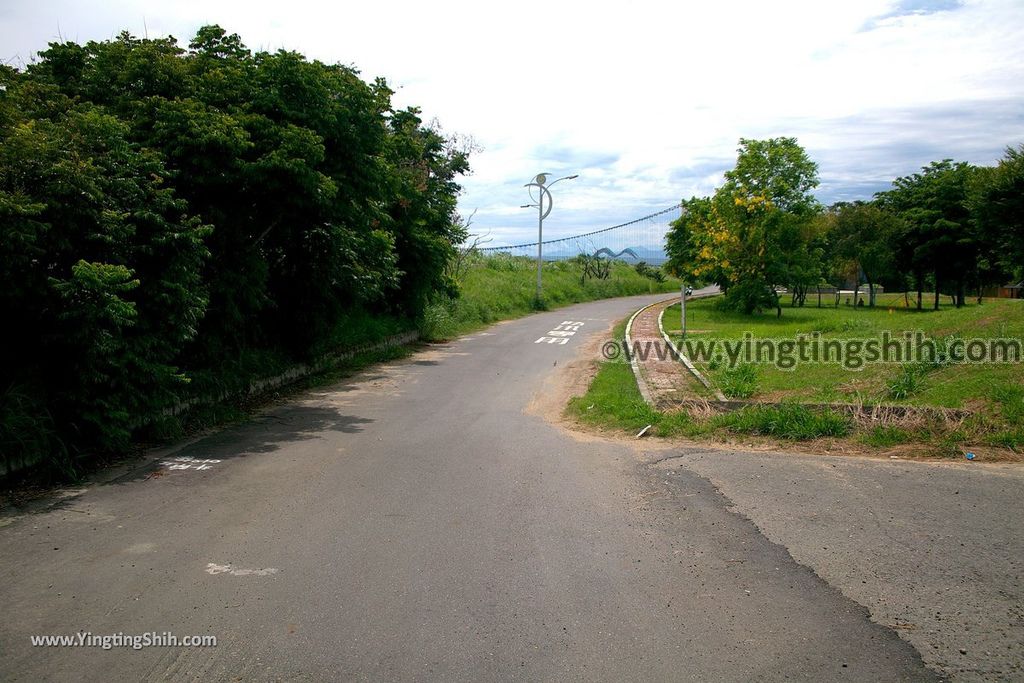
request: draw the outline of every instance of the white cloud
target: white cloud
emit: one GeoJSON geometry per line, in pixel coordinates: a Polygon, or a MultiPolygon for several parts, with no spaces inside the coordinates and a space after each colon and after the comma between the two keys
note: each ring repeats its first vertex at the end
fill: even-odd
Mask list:
{"type": "Polygon", "coordinates": [[[462,204],[467,212],[477,207],[476,226],[516,240],[530,238],[534,216],[517,206],[528,201],[521,185],[540,170],[582,174],[557,188],[558,230],[614,224],[668,205],[682,197],[709,192],[733,159],[738,138],[795,134],[821,165],[823,199],[873,191],[897,174],[908,173],[935,157],[951,156],[991,164],[1004,146],[1024,141],[1024,33],[1024,8],[1018,0],[970,1],[957,8],[951,0],[841,3],[810,1],[778,3],[553,2],[545,4],[458,2],[335,3],[294,1],[271,9],[238,0],[171,3],[17,2],[0,9],[0,41],[10,57],[27,55],[56,37],[58,24],[65,39],[106,39],[124,28],[153,35],[172,33],[184,41],[203,23],[219,23],[257,49],[291,48],[325,61],[355,64],[368,77],[385,75],[397,89],[396,102],[421,106],[427,119],[436,116],[447,130],[473,136],[485,149],[475,157],[462,204]]]}

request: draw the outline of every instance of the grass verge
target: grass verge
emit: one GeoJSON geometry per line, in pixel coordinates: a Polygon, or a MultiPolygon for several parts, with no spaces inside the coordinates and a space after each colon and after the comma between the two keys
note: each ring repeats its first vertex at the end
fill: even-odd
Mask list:
{"type": "Polygon", "coordinates": [[[421,328],[424,338],[430,340],[448,339],[480,328],[497,321],[521,317],[537,310],[546,310],[576,303],[607,298],[677,291],[680,285],[678,280],[663,276],[657,268],[641,268],[618,261],[608,263],[608,278],[583,277],[583,268],[573,260],[545,262],[542,269],[543,293],[541,301],[536,298],[536,261],[530,258],[497,254],[490,256],[474,255],[469,257],[459,278],[460,295],[456,298],[441,300],[429,306],[423,317],[421,328]]]}
{"type": "MultiPolygon", "coordinates": [[[[645,402],[638,389],[630,365],[622,360],[601,362],[586,394],[571,399],[566,409],[566,414],[584,424],[635,433],[651,425],[659,435],[668,436],[689,433],[692,421],[687,413],[667,414],[654,409],[645,402]]],[[[621,344],[624,340],[625,324],[624,320],[613,329],[614,338],[621,344]]]]}
{"type": "MultiPolygon", "coordinates": [[[[803,307],[784,307],[781,318],[773,312],[750,315],[724,309],[714,300],[696,300],[688,304],[688,340],[691,345],[715,343],[717,356],[691,357],[704,374],[728,396],[769,402],[838,403],[872,406],[894,405],[919,408],[968,410],[977,417],[936,431],[935,425],[887,425],[875,434],[859,436],[863,444],[882,446],[936,439],[936,432],[946,432],[946,443],[973,443],[1020,450],[1024,446],[1024,363],[956,363],[939,361],[852,363],[799,362],[784,368],[769,352],[758,361],[732,366],[721,353],[724,343],[738,344],[748,333],[756,340],[796,340],[801,336],[844,345],[861,343],[887,334],[899,340],[905,332],[922,333],[941,349],[953,339],[1007,339],[1024,341],[1024,301],[991,298],[958,309],[945,301],[937,311],[908,309],[903,294],[879,295],[876,307],[818,306],[813,301],[803,307]]],[[[666,332],[679,336],[679,308],[677,304],[665,311],[666,332]]]]}
{"type": "MultiPolygon", "coordinates": [[[[583,425],[634,435],[649,424],[654,436],[727,441],[736,437],[764,439],[767,444],[813,442],[816,450],[837,447],[852,453],[891,452],[923,457],[962,458],[966,450],[977,451],[979,460],[1021,461],[1020,450],[1024,443],[1024,387],[1003,384],[993,391],[991,411],[966,415],[937,408],[879,406],[874,410],[854,414],[842,409],[808,405],[792,400],[763,404],[753,403],[739,410],[721,413],[710,407],[701,409],[699,404],[675,411],[656,410],[643,401],[628,362],[618,360],[600,362],[589,389],[584,395],[571,399],[566,408],[566,416],[583,425]]],[[[615,338],[621,341],[624,333],[624,322],[615,327],[615,338]]]]}

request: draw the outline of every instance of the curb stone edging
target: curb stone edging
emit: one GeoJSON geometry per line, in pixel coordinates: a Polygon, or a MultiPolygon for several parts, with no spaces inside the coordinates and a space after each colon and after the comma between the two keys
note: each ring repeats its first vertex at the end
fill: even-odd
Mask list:
{"type": "Polygon", "coordinates": [[[667,309],[667,307],[660,312],[658,319],[658,324],[659,330],[664,340],[674,353],[676,357],[680,359],[689,372],[698,380],[710,391],[714,392],[716,399],[720,402],[726,401],[726,398],[722,392],[711,384],[697,369],[689,358],[683,354],[681,349],[675,345],[666,332],[664,327],[663,320],[664,314],[667,309]]]}
{"type": "Polygon", "coordinates": [[[624,338],[627,352],[631,368],[642,397],[649,406],[655,407],[656,402],[654,400],[653,395],[646,380],[641,373],[637,359],[634,354],[629,354],[629,350],[633,349],[631,333],[632,326],[638,315],[647,309],[652,307],[672,300],[671,298],[646,305],[635,311],[629,319],[626,325],[624,338]]]}

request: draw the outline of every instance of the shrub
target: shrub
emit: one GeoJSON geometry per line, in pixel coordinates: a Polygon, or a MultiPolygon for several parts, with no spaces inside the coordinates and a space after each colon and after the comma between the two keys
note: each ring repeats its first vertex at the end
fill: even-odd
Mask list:
{"type": "Polygon", "coordinates": [[[10,385],[0,395],[0,469],[0,475],[6,475],[22,468],[40,463],[48,470],[65,477],[73,477],[74,468],[66,448],[56,435],[57,431],[48,410],[17,385],[10,385]]]}
{"type": "Polygon", "coordinates": [[[887,396],[892,400],[905,400],[919,391],[923,385],[924,372],[922,366],[918,363],[912,363],[908,364],[903,364],[898,374],[887,382],[886,387],[887,396]]]}
{"type": "Polygon", "coordinates": [[[455,324],[450,308],[450,303],[444,302],[436,302],[429,304],[425,307],[420,325],[420,331],[423,338],[430,341],[438,341],[450,338],[454,334],[455,324]]]}
{"type": "Polygon", "coordinates": [[[743,363],[732,368],[728,368],[721,372],[718,379],[718,383],[722,391],[727,397],[745,399],[753,395],[756,391],[759,377],[757,367],[752,364],[743,363]]]}
{"type": "Polygon", "coordinates": [[[665,276],[660,268],[649,266],[646,262],[642,261],[633,266],[638,274],[660,283],[665,281],[665,276]]]}

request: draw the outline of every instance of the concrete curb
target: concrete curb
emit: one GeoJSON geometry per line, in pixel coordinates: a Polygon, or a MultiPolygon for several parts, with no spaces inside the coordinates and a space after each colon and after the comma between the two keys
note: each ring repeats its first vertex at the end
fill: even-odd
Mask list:
{"type": "Polygon", "coordinates": [[[625,339],[626,351],[629,356],[630,365],[641,394],[645,402],[654,408],[656,404],[649,386],[641,371],[636,357],[631,352],[633,348],[631,333],[632,326],[634,321],[638,315],[647,309],[674,299],[666,299],[661,301],[656,302],[643,306],[632,314],[627,323],[625,330],[625,339]]]}
{"type": "MultiPolygon", "coordinates": [[[[659,330],[664,340],[692,375],[706,387],[710,391],[714,392],[716,399],[721,402],[726,401],[726,398],[720,390],[712,386],[710,382],[696,368],[688,357],[682,353],[681,349],[675,345],[666,332],[664,327],[663,320],[664,314],[667,309],[667,307],[660,312],[658,319],[658,324],[659,330]]],[[[692,297],[695,298],[705,298],[703,297],[692,297]]]]}

